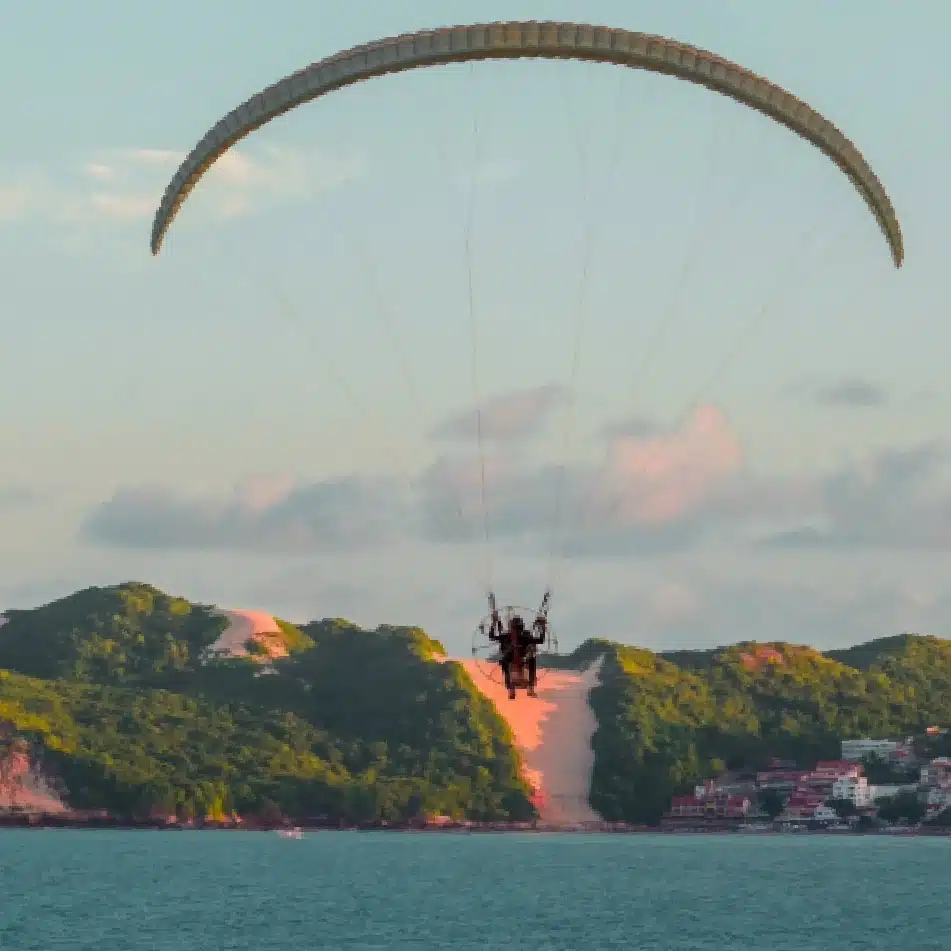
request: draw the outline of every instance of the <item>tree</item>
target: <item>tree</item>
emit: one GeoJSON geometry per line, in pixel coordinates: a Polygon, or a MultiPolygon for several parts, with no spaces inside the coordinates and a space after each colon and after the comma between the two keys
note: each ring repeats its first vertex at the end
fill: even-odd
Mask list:
{"type": "Polygon", "coordinates": [[[152,817],[176,815],[177,800],[174,790],[167,784],[159,782],[146,784],[142,789],[135,812],[139,815],[145,817],[152,817]]]}
{"type": "Polygon", "coordinates": [[[929,821],[929,825],[946,828],[951,827],[951,807],[946,807],[929,821]]]}
{"type": "Polygon", "coordinates": [[[857,808],[854,802],[848,799],[831,799],[825,804],[835,810],[840,819],[845,819],[857,814],[857,808]]]}
{"type": "Polygon", "coordinates": [[[758,794],[758,802],[761,811],[768,815],[770,819],[774,819],[782,813],[785,805],[785,798],[776,789],[763,789],[758,794]]]}
{"type": "Polygon", "coordinates": [[[905,771],[897,768],[889,761],[873,754],[869,754],[861,759],[864,772],[870,784],[875,785],[889,785],[905,777],[905,771]]]}
{"type": "Polygon", "coordinates": [[[270,798],[266,798],[261,801],[257,811],[257,815],[260,822],[264,825],[269,826],[280,825],[283,821],[283,816],[280,808],[276,802],[270,798]]]}
{"type": "Polygon", "coordinates": [[[901,820],[914,824],[920,823],[927,811],[925,804],[921,802],[916,793],[909,791],[902,791],[891,797],[884,797],[877,801],[879,819],[889,823],[895,823],[901,820]]]}

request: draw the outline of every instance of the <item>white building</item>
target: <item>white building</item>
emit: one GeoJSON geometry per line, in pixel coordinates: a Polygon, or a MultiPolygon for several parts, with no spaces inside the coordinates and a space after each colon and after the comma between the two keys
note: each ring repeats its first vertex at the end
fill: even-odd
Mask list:
{"type": "Polygon", "coordinates": [[[896,740],[863,738],[863,739],[841,740],[841,755],[843,760],[859,761],[868,756],[875,756],[885,760],[893,755],[902,744],[896,740]]]}
{"type": "Polygon", "coordinates": [[[832,799],[847,800],[858,808],[864,808],[872,803],[872,787],[868,786],[867,778],[863,776],[847,776],[837,779],[832,786],[832,799]]]}
{"type": "Polygon", "coordinates": [[[832,808],[824,804],[815,807],[812,818],[818,822],[833,823],[838,822],[839,818],[837,812],[832,808]]]}
{"type": "Polygon", "coordinates": [[[923,766],[920,771],[920,781],[923,786],[940,786],[951,785],[951,759],[945,758],[938,758],[923,766]]]}
{"type": "Polygon", "coordinates": [[[926,801],[929,808],[937,812],[949,807],[951,807],[951,788],[943,787],[932,787],[928,792],[926,801]]]}

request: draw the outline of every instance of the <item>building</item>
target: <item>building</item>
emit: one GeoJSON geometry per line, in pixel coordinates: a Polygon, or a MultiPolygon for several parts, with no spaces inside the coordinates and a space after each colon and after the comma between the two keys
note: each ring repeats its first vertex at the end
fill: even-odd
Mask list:
{"type": "Polygon", "coordinates": [[[779,819],[781,823],[794,824],[812,822],[820,822],[826,824],[831,824],[837,822],[839,818],[835,810],[826,805],[822,797],[809,793],[798,791],[789,799],[779,819]]]}
{"type": "Polygon", "coordinates": [[[790,769],[777,769],[756,773],[756,787],[760,790],[774,790],[780,793],[791,793],[810,772],[806,770],[790,769]]]}
{"type": "Polygon", "coordinates": [[[694,791],[694,797],[699,800],[715,796],[718,790],[718,785],[716,779],[705,779],[702,784],[695,786],[694,791]]]}
{"type": "Polygon", "coordinates": [[[889,759],[903,745],[899,742],[894,740],[862,738],[858,739],[841,740],[841,755],[843,760],[852,761],[859,761],[868,756],[873,756],[883,759],[889,759]]]}
{"type": "Polygon", "coordinates": [[[927,792],[926,804],[928,808],[928,812],[932,814],[936,814],[951,806],[951,787],[931,787],[927,792]]]}
{"type": "Polygon", "coordinates": [[[851,777],[861,776],[863,772],[863,767],[854,761],[848,760],[837,760],[833,761],[819,761],[812,775],[817,779],[851,777]]]}
{"type": "Polygon", "coordinates": [[[820,761],[814,770],[801,774],[793,790],[793,795],[802,794],[820,798],[824,801],[835,797],[834,789],[836,782],[843,779],[856,780],[862,777],[863,767],[859,764],[847,761],[820,761]]]}
{"type": "Polygon", "coordinates": [[[873,800],[870,787],[865,776],[843,776],[838,778],[833,782],[831,790],[831,799],[849,801],[859,810],[872,804],[873,800]]]}
{"type": "Polygon", "coordinates": [[[749,813],[751,804],[749,798],[742,796],[735,796],[717,791],[709,795],[698,796],[694,795],[673,797],[668,816],[676,819],[730,820],[744,819],[749,813]]]}
{"type": "Polygon", "coordinates": [[[942,757],[931,761],[931,762],[921,767],[920,774],[920,783],[924,786],[951,786],[951,759],[942,757]]]}

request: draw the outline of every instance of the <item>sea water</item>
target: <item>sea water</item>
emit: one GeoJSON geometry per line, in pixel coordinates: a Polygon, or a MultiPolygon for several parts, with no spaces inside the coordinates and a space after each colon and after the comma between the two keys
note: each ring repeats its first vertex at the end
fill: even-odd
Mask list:
{"type": "Polygon", "coordinates": [[[809,836],[481,835],[307,832],[299,842],[268,833],[219,831],[151,832],[30,830],[0,832],[0,950],[7,951],[299,951],[306,949],[433,949],[458,951],[635,949],[642,951],[870,951],[878,949],[927,951],[951,948],[951,839],[809,836]]]}

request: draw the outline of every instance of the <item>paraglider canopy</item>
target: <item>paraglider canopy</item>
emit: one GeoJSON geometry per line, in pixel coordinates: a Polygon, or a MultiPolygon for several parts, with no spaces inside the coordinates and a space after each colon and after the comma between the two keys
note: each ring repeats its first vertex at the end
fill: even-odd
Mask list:
{"type": "Polygon", "coordinates": [[[900,267],[904,258],[903,239],[896,213],[880,181],[855,145],[832,123],[787,90],[716,54],[664,37],[620,29],[575,23],[522,21],[456,26],[393,37],[340,52],[287,76],[233,110],[213,126],[188,155],[169,184],[155,216],[151,238],[151,253],[157,254],[180,207],[207,169],[229,148],[262,125],[296,107],[341,88],[382,75],[455,62],[496,59],[571,59],[599,62],[662,73],[706,87],[754,109],[780,123],[817,147],[848,176],[874,215],[889,246],[894,265],[900,267]]]}

